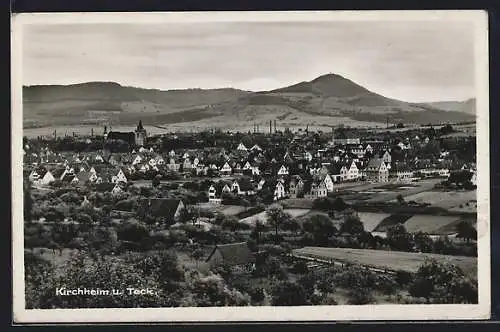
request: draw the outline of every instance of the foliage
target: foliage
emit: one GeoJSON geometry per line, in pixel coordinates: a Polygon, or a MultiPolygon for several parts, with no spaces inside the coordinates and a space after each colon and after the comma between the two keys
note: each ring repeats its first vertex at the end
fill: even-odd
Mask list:
{"type": "Polygon", "coordinates": [[[118,228],[117,231],[118,239],[124,241],[128,241],[132,242],[139,243],[149,236],[149,232],[146,226],[134,219],[130,219],[118,228]]]}
{"type": "Polygon", "coordinates": [[[409,287],[409,292],[412,296],[425,298],[429,302],[432,300],[437,303],[477,303],[478,299],[477,281],[466,277],[462,270],[457,266],[446,263],[440,263],[435,260],[429,259],[424,262],[419,268],[414,278],[409,287]]]}
{"type": "Polygon", "coordinates": [[[416,250],[421,252],[428,253],[432,252],[433,250],[433,241],[430,236],[430,235],[424,232],[419,231],[413,235],[413,240],[415,244],[416,250]]]}
{"type": "Polygon", "coordinates": [[[285,223],[291,219],[291,215],[283,210],[283,207],[279,204],[271,204],[266,210],[267,217],[269,224],[273,226],[275,230],[275,235],[277,239],[279,233],[278,231],[281,225],[285,223]]]}
{"type": "Polygon", "coordinates": [[[468,243],[472,240],[476,240],[477,238],[477,232],[470,222],[465,221],[461,221],[457,226],[457,230],[458,232],[457,237],[463,239],[465,239],[468,243]]]}
{"type": "Polygon", "coordinates": [[[250,304],[250,297],[234,289],[229,288],[221,276],[213,273],[206,276],[204,276],[194,270],[186,277],[187,283],[188,296],[184,297],[182,306],[211,307],[214,306],[246,306],[250,304]]]}
{"type": "Polygon", "coordinates": [[[280,306],[295,306],[306,305],[308,304],[307,297],[306,293],[303,287],[296,283],[289,281],[284,281],[279,283],[273,288],[272,293],[273,300],[273,305],[280,306]]]}
{"type": "Polygon", "coordinates": [[[311,233],[313,237],[315,243],[320,245],[328,243],[328,238],[337,233],[337,230],[333,224],[332,220],[328,216],[320,215],[313,215],[307,220],[303,223],[303,227],[304,231],[311,233]]]}
{"type": "Polygon", "coordinates": [[[408,251],[412,251],[414,245],[412,235],[406,231],[406,229],[403,224],[399,223],[387,229],[387,238],[391,247],[393,250],[408,251]]]}
{"type": "Polygon", "coordinates": [[[341,223],[340,232],[343,233],[347,233],[352,235],[356,235],[360,234],[364,232],[364,226],[360,219],[357,215],[351,214],[347,214],[349,215],[346,215],[342,224],[341,223]]]}
{"type": "Polygon", "coordinates": [[[348,303],[352,305],[363,305],[373,303],[375,300],[370,290],[366,288],[361,287],[357,287],[351,290],[350,290],[348,294],[349,298],[348,303]]]}

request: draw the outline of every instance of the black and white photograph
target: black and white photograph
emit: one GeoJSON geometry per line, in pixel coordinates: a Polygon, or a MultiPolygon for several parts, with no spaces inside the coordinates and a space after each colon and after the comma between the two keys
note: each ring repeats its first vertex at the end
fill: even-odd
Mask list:
{"type": "Polygon", "coordinates": [[[490,311],[488,79],[487,15],[480,11],[324,12],[73,13],[57,14],[21,14],[13,17],[12,86],[14,319],[25,322],[272,321],[415,319],[486,319],[490,311]]]}

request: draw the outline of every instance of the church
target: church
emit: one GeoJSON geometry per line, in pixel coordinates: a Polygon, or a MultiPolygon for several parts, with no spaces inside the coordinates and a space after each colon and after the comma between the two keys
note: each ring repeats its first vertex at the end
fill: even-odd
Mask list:
{"type": "Polygon", "coordinates": [[[147,133],[142,124],[142,120],[140,120],[135,131],[133,132],[129,132],[107,131],[106,125],[104,128],[104,138],[107,140],[115,139],[125,141],[131,145],[140,146],[146,145],[147,133]]]}

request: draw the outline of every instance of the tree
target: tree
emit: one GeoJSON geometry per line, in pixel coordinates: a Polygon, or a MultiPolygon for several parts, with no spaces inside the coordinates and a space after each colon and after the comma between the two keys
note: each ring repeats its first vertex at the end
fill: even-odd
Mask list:
{"type": "Polygon", "coordinates": [[[86,237],[86,241],[90,250],[94,250],[102,252],[106,254],[112,253],[116,249],[118,242],[118,238],[117,233],[114,228],[104,227],[98,227],[91,230],[86,237]]]}
{"type": "Polygon", "coordinates": [[[153,177],[152,182],[152,187],[156,188],[160,185],[161,181],[161,175],[157,174],[157,175],[153,177]]]}
{"type": "Polygon", "coordinates": [[[414,280],[410,283],[409,290],[410,295],[416,297],[422,297],[426,299],[428,304],[432,298],[439,303],[477,303],[478,299],[477,285],[477,281],[467,277],[461,269],[456,265],[445,263],[440,263],[433,259],[428,259],[420,266],[415,276],[414,280]]]}
{"type": "Polygon", "coordinates": [[[293,219],[286,221],[282,226],[282,227],[284,230],[288,230],[295,233],[296,235],[297,231],[299,231],[301,227],[300,223],[296,220],[294,219],[293,219]]]}
{"type": "Polygon", "coordinates": [[[457,237],[463,239],[465,239],[468,243],[469,241],[477,239],[477,232],[473,225],[469,222],[465,221],[461,221],[457,226],[457,233],[458,231],[457,237]]]}
{"type": "Polygon", "coordinates": [[[341,197],[337,197],[333,203],[333,209],[336,211],[344,211],[348,206],[341,197]]]}
{"type": "Polygon", "coordinates": [[[276,287],[272,290],[273,304],[277,306],[295,306],[306,305],[308,304],[307,297],[306,293],[303,287],[296,283],[288,281],[283,281],[285,282],[278,283],[276,287]]]}
{"type": "Polygon", "coordinates": [[[172,301],[172,295],[159,292],[150,296],[132,296],[125,294],[114,296],[58,296],[53,289],[79,289],[122,290],[126,293],[125,287],[135,287],[143,289],[147,288],[160,291],[157,281],[150,277],[145,276],[141,271],[131,264],[125,264],[120,258],[109,256],[99,257],[93,260],[86,252],[82,251],[70,259],[61,273],[47,281],[47,285],[36,292],[30,306],[41,309],[62,308],[123,308],[146,307],[158,307],[178,305],[172,301]]]}
{"type": "Polygon", "coordinates": [[[440,129],[441,136],[442,135],[446,135],[450,134],[454,132],[454,128],[449,124],[448,124],[444,126],[440,129]]]}
{"type": "Polygon", "coordinates": [[[271,204],[266,210],[267,218],[269,223],[274,227],[275,231],[276,241],[278,241],[279,231],[280,225],[291,219],[291,215],[284,211],[282,206],[278,204],[271,204]]]}
{"type": "Polygon", "coordinates": [[[450,183],[456,184],[458,187],[462,187],[467,184],[470,183],[472,176],[472,172],[471,172],[467,170],[459,170],[461,171],[452,172],[449,177],[447,181],[450,183]]]}
{"type": "Polygon", "coordinates": [[[433,241],[429,235],[430,234],[428,234],[424,232],[420,231],[414,234],[414,239],[415,245],[417,250],[425,253],[432,252],[433,248],[433,241]]]}
{"type": "Polygon", "coordinates": [[[348,294],[349,298],[348,303],[352,305],[361,305],[373,303],[375,300],[371,292],[371,290],[365,287],[357,287],[351,290],[350,290],[348,294]]]}
{"type": "Polygon", "coordinates": [[[314,215],[309,218],[303,225],[304,230],[312,234],[314,238],[315,243],[320,244],[325,244],[328,242],[328,238],[334,235],[338,231],[333,224],[332,220],[328,217],[323,215],[314,215]]]}
{"type": "Polygon", "coordinates": [[[344,219],[343,223],[341,224],[340,231],[342,233],[347,233],[353,235],[358,235],[364,232],[364,226],[360,219],[358,215],[352,214],[347,214],[344,219]]]}
{"type": "Polygon", "coordinates": [[[182,306],[188,306],[211,307],[215,306],[219,307],[230,306],[247,306],[250,302],[250,297],[241,293],[237,290],[229,287],[221,276],[213,273],[206,276],[203,276],[197,272],[193,271],[189,276],[187,283],[188,291],[193,294],[184,298],[182,306]]]}
{"type": "Polygon", "coordinates": [[[131,219],[118,228],[117,232],[119,240],[140,243],[144,238],[149,236],[149,232],[146,226],[134,219],[131,219]]]}
{"type": "Polygon", "coordinates": [[[413,240],[411,234],[407,232],[403,224],[399,223],[387,229],[387,238],[390,244],[392,249],[396,250],[405,251],[411,251],[413,248],[413,240]]]}
{"type": "Polygon", "coordinates": [[[223,221],[221,225],[222,229],[224,229],[229,230],[233,232],[239,229],[240,227],[240,223],[236,216],[229,216],[231,217],[226,217],[224,221],[223,221]]]}
{"type": "Polygon", "coordinates": [[[31,190],[31,186],[30,181],[26,180],[23,182],[24,206],[23,204],[24,212],[24,220],[29,221],[33,220],[32,219],[33,204],[33,200],[31,190]]]}

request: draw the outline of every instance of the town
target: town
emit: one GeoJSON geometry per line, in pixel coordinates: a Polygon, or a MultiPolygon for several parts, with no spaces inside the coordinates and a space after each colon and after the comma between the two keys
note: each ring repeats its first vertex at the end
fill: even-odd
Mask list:
{"type": "Polygon", "coordinates": [[[275,119],[263,130],[257,126],[250,132],[225,132],[221,130],[150,135],[140,121],[134,132],[118,132],[107,126],[93,130],[92,134],[29,138],[23,139],[24,181],[25,261],[39,263],[27,266],[27,283],[32,293],[26,297],[31,307],[168,306],[354,304],[379,303],[477,303],[477,259],[476,138],[467,125],[457,124],[406,127],[401,124],[383,129],[332,127],[330,131],[312,131],[309,127],[278,130],[275,119]],[[77,300],[52,295],[54,285],[38,276],[42,264],[53,276],[51,280],[64,280],[67,289],[82,287],[120,288],[127,278],[138,281],[145,287],[160,289],[167,295],[151,298],[77,300]],[[430,284],[425,280],[441,265],[452,271],[430,284]],[[114,278],[104,277],[104,265],[115,266],[114,278]],[[457,279],[461,290],[451,288],[450,278],[457,279]],[[131,262],[119,268],[112,264],[117,261],[131,262]]]}

